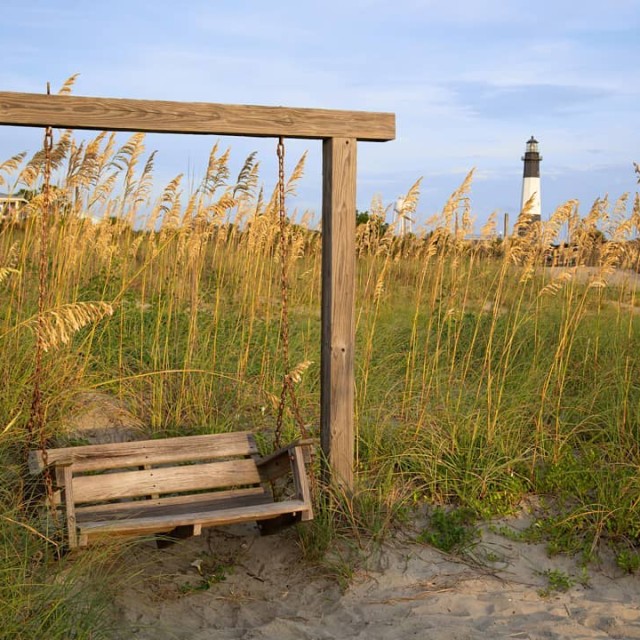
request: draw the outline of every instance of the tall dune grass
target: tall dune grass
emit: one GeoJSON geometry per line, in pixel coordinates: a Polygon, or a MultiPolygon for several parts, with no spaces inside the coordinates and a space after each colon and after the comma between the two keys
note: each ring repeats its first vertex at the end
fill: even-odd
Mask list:
{"type": "MultiPolygon", "coordinates": [[[[413,236],[397,237],[392,226],[383,233],[375,218],[358,228],[356,406],[358,491],[361,507],[389,509],[416,502],[461,503],[484,515],[506,512],[529,494],[553,495],[559,508],[557,524],[593,545],[603,534],[637,542],[640,536],[640,337],[639,296],[633,276],[639,269],[640,196],[597,201],[584,216],[574,200],[558,208],[547,222],[529,224],[527,233],[498,242],[490,219],[479,242],[465,240],[472,230],[471,173],[438,214],[413,236]],[[545,267],[545,251],[566,227],[575,247],[572,266],[558,270],[545,267]]],[[[153,199],[154,154],[145,156],[143,135],[135,134],[123,143],[105,132],[80,145],[64,131],[52,151],[56,180],[49,234],[49,267],[43,388],[48,439],[61,435],[77,392],[97,389],[118,396],[155,436],[250,428],[271,442],[283,370],[280,352],[279,230],[275,196],[261,189],[255,154],[248,157],[236,180],[230,179],[229,152],[213,147],[203,180],[189,193],[178,175],[153,199]]],[[[32,190],[26,222],[3,221],[0,233],[0,446],[7,456],[19,450],[28,419],[32,378],[43,157],[41,151],[28,161],[21,154],[0,165],[4,188],[32,190]]],[[[298,390],[302,412],[311,433],[318,433],[321,237],[303,218],[288,223],[292,365],[304,364],[298,390]]],[[[288,177],[287,192],[291,195],[304,170],[304,156],[288,177]]],[[[408,201],[417,207],[419,182],[410,189],[408,201]]],[[[286,414],[288,437],[296,435],[295,422],[286,414]]],[[[376,199],[370,211],[380,217],[385,207],[376,199]]],[[[18,472],[11,486],[22,487],[18,472]]],[[[525,209],[519,223],[528,225],[525,209]]]]}

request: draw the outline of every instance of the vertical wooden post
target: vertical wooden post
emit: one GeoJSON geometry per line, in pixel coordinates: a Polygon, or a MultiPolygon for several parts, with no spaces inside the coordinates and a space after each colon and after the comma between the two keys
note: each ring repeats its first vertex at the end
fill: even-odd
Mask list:
{"type": "Polygon", "coordinates": [[[354,372],[355,314],[355,227],[357,142],[355,138],[328,138],[323,141],[322,265],[322,327],[321,350],[321,442],[331,479],[349,489],[353,489],[354,467],[354,402],[355,380],[354,372]]]}

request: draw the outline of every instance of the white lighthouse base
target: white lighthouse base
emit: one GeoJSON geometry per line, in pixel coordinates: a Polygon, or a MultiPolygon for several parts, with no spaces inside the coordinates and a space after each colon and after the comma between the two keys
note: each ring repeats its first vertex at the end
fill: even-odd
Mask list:
{"type": "Polygon", "coordinates": [[[521,210],[522,210],[533,195],[532,205],[529,211],[532,221],[541,220],[541,205],[540,182],[540,177],[526,177],[523,179],[522,200],[521,210]]]}

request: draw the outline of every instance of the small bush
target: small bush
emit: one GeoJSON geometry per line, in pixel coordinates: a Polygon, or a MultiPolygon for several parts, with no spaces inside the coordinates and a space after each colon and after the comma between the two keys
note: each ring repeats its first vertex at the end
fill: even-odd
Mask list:
{"type": "Polygon", "coordinates": [[[479,532],[474,523],[474,515],[471,510],[463,508],[448,510],[437,508],[433,512],[427,529],[418,536],[418,541],[433,546],[442,551],[449,553],[460,552],[471,546],[479,536],[479,532]]]}

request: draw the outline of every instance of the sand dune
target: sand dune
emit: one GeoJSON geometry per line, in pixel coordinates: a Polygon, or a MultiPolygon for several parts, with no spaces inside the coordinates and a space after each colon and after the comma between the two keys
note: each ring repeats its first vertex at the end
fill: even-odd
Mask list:
{"type": "Polygon", "coordinates": [[[574,558],[548,557],[543,546],[510,541],[484,528],[482,540],[472,553],[481,563],[445,555],[429,547],[398,540],[384,546],[343,586],[302,561],[293,533],[261,538],[248,529],[207,532],[202,538],[194,538],[161,550],[145,544],[130,550],[129,563],[140,568],[140,575],[119,598],[119,607],[134,639],[176,639],[185,640],[236,639],[310,640],[333,638],[395,640],[415,637],[442,640],[472,640],[488,638],[537,639],[640,638],[640,578],[623,574],[610,559],[583,571],[574,558]],[[566,593],[539,594],[549,583],[543,574],[546,569],[558,570],[575,582],[566,593]]]}

